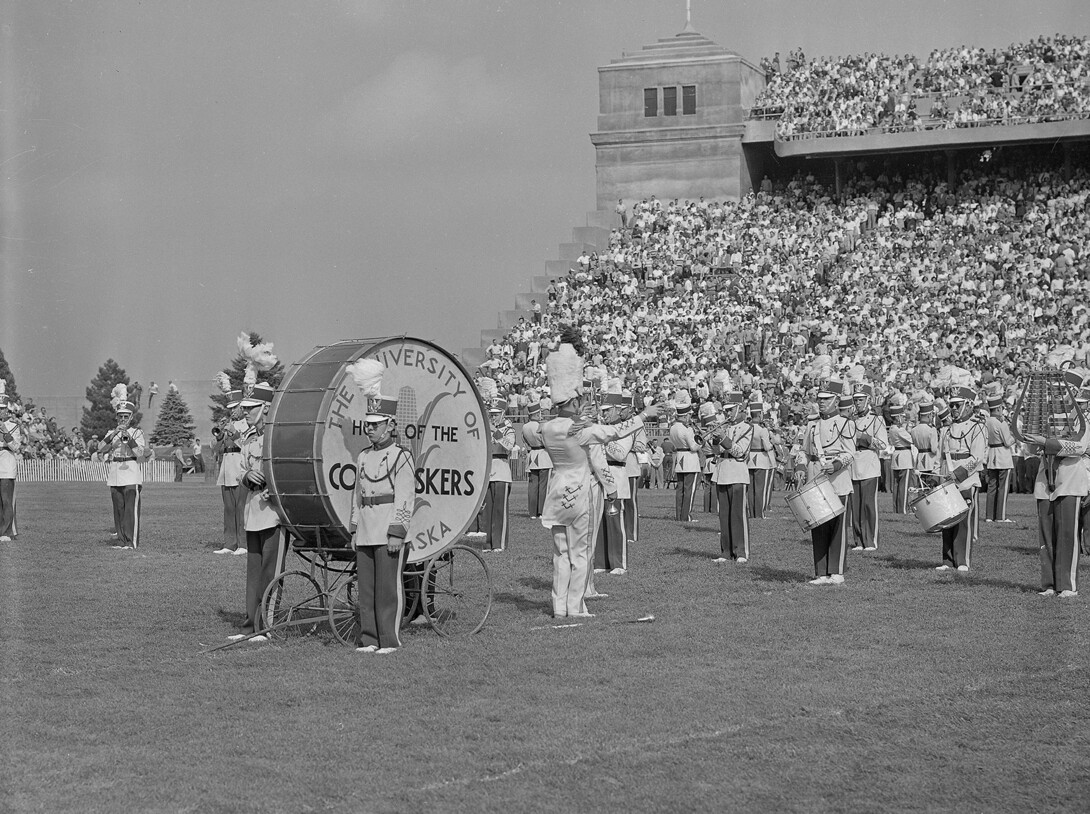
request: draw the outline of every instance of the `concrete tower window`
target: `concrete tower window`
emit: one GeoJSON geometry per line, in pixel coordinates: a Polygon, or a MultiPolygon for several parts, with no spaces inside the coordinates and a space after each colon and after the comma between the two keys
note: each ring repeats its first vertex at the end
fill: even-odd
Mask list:
{"type": "Polygon", "coordinates": [[[668,116],[677,116],[677,87],[663,87],[663,115],[668,116]]]}
{"type": "Polygon", "coordinates": [[[694,115],[696,112],[696,85],[682,86],[682,111],[683,115],[694,115]]]}
{"type": "Polygon", "coordinates": [[[656,117],[658,114],[658,88],[644,88],[644,106],[645,108],[644,117],[656,117]]]}

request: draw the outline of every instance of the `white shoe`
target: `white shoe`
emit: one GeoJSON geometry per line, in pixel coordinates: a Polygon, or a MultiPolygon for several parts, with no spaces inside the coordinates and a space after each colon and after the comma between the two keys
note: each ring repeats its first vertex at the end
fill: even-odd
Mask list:
{"type": "Polygon", "coordinates": [[[1038,595],[1044,597],[1051,597],[1056,595],[1056,591],[1052,588],[1048,588],[1038,592],[1038,595]]]}
{"type": "Polygon", "coordinates": [[[384,647],[382,648],[378,648],[374,653],[383,655],[396,652],[398,648],[394,647],[384,647]]]}
{"type": "Polygon", "coordinates": [[[234,552],[231,549],[224,547],[213,551],[214,554],[230,554],[234,552]]]}
{"type": "Polygon", "coordinates": [[[379,648],[375,645],[356,647],[356,652],[361,653],[375,653],[379,648]]]}
{"type": "Polygon", "coordinates": [[[116,533],[111,533],[110,536],[112,539],[116,539],[118,538],[118,534],[115,532],[116,533]]]}
{"type": "Polygon", "coordinates": [[[599,574],[604,573],[608,570],[604,568],[595,568],[593,571],[594,574],[599,574]]]}
{"type": "Polygon", "coordinates": [[[844,583],[845,579],[842,574],[836,574],[828,576],[829,583],[839,585],[844,583]]]}
{"type": "Polygon", "coordinates": [[[249,641],[256,643],[263,643],[268,641],[268,637],[264,634],[260,634],[250,638],[249,641]]]}
{"type": "Polygon", "coordinates": [[[830,584],[830,577],[824,575],[808,581],[808,584],[815,585],[825,585],[830,584]]]}
{"type": "Polygon", "coordinates": [[[235,556],[244,555],[248,553],[248,549],[244,548],[237,548],[230,553],[235,556]]]}
{"type": "Polygon", "coordinates": [[[1060,598],[1073,598],[1078,596],[1078,592],[1073,590],[1064,590],[1060,592],[1056,595],[1060,598]]]}
{"type": "Polygon", "coordinates": [[[0,542],[12,542],[12,538],[6,535],[2,536],[0,536],[0,542]]]}
{"type": "Polygon", "coordinates": [[[854,546],[849,550],[854,551],[863,551],[864,547],[860,545],[856,545],[858,546],[854,546]]]}
{"type": "Polygon", "coordinates": [[[612,575],[625,575],[628,571],[624,568],[615,568],[608,572],[612,575]]]}
{"type": "Polygon", "coordinates": [[[115,545],[111,547],[116,550],[128,550],[134,547],[131,546],[125,545],[115,545]]]}
{"type": "Polygon", "coordinates": [[[958,566],[957,567],[957,571],[962,572],[967,572],[970,570],[968,565],[960,565],[958,566]]]}
{"type": "Polygon", "coordinates": [[[585,594],[583,599],[601,599],[608,598],[609,594],[597,592],[592,594],[585,594]]]}
{"type": "Polygon", "coordinates": [[[228,635],[227,639],[230,641],[237,641],[245,638],[250,634],[242,633],[237,634],[228,635]]]}
{"type": "Polygon", "coordinates": [[[1013,519],[1002,519],[995,522],[1012,524],[1015,522],[1013,519]]]}
{"type": "Polygon", "coordinates": [[[595,614],[587,612],[588,613],[579,613],[569,614],[567,618],[591,618],[595,616],[595,614]]]}
{"type": "Polygon", "coordinates": [[[747,563],[748,561],[749,560],[745,557],[740,557],[735,561],[738,563],[747,563]]]}
{"type": "Polygon", "coordinates": [[[987,519],[987,517],[984,522],[989,523],[995,522],[991,519],[987,519]]]}
{"type": "Polygon", "coordinates": [[[867,551],[875,551],[879,548],[876,546],[867,546],[862,550],[867,551]]]}
{"type": "Polygon", "coordinates": [[[713,559],[714,564],[715,563],[724,563],[728,561],[727,558],[723,557],[718,557],[713,559]]]}
{"type": "Polygon", "coordinates": [[[952,570],[952,566],[944,564],[936,567],[934,570],[939,571],[945,571],[952,570]]]}

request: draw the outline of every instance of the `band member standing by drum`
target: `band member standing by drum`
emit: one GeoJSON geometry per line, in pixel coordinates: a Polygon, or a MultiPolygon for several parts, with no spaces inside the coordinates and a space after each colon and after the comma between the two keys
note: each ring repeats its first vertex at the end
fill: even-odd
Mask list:
{"type": "Polygon", "coordinates": [[[749,538],[747,493],[750,486],[750,474],[747,464],[755,428],[746,420],[743,394],[739,392],[724,393],[725,426],[713,440],[716,458],[713,476],[718,499],[720,554],[713,562],[722,563],[730,560],[745,564],[749,558],[749,538]]]}
{"type": "Polygon", "coordinates": [[[907,514],[908,489],[913,466],[913,437],[905,427],[904,404],[894,400],[889,406],[891,425],[888,429],[888,440],[891,447],[891,462],[893,507],[896,514],[907,514]]]}
{"type": "Polygon", "coordinates": [[[507,399],[500,395],[492,401],[489,411],[491,439],[491,468],[488,487],[478,523],[478,530],[484,532],[488,551],[501,552],[506,550],[508,538],[508,507],[512,476],[509,458],[515,443],[514,429],[506,416],[507,399]]]}
{"type": "Polygon", "coordinates": [[[697,420],[700,430],[693,430],[700,445],[699,455],[701,460],[700,466],[701,470],[700,479],[704,490],[703,509],[706,513],[718,514],[718,495],[714,475],[718,459],[718,450],[715,446],[710,431],[717,421],[716,407],[713,403],[705,401],[698,407],[697,420]]]}
{"type": "Polygon", "coordinates": [[[117,427],[105,435],[99,451],[107,466],[107,484],[110,488],[115,526],[118,542],[113,549],[137,549],[139,544],[141,505],[141,496],[143,477],[141,465],[147,454],[147,445],[142,430],[130,426],[136,406],[128,400],[127,385],[117,384],[112,392],[117,422],[117,427]]]}
{"type": "Polygon", "coordinates": [[[527,446],[527,497],[530,519],[539,519],[548,489],[548,482],[552,464],[547,452],[537,439],[540,435],[540,421],[543,411],[539,400],[535,400],[527,406],[528,419],[522,429],[523,439],[527,446]]]}
{"type": "Polygon", "coordinates": [[[281,529],[279,517],[271,502],[262,465],[262,454],[264,442],[265,419],[274,396],[274,389],[266,383],[256,383],[240,403],[248,428],[239,441],[243,473],[240,480],[241,486],[245,489],[244,522],[247,555],[246,592],[246,618],[242,632],[228,637],[232,640],[247,638],[253,642],[264,642],[268,638],[260,632],[266,627],[261,617],[261,602],[266,589],[281,572],[286,554],[286,539],[281,529]]]}
{"type": "Polygon", "coordinates": [[[883,419],[872,410],[874,391],[872,385],[861,381],[854,387],[853,394],[856,433],[855,437],[856,453],[852,467],[853,499],[852,503],[853,551],[877,551],[879,541],[878,484],[881,473],[881,463],[880,456],[888,446],[888,433],[883,419]]]}
{"type": "MultiPolygon", "coordinates": [[[[642,426],[633,437],[632,445],[626,460],[626,472],[629,482],[629,497],[623,501],[624,512],[623,517],[626,539],[629,544],[638,542],[640,528],[639,519],[638,493],[644,474],[644,464],[639,460],[649,452],[646,431],[642,426]]],[[[637,397],[627,390],[622,390],[622,395],[635,411],[637,397]]]]}
{"type": "Polygon", "coordinates": [[[216,554],[234,554],[240,556],[246,554],[245,509],[247,489],[240,484],[244,469],[239,441],[250,425],[243,419],[240,404],[242,397],[242,390],[231,390],[228,383],[226,408],[230,411],[229,418],[220,426],[213,428],[213,452],[221,458],[216,483],[220,488],[224,511],[224,545],[213,552],[216,554]]]}
{"type": "Polygon", "coordinates": [[[766,405],[758,401],[751,401],[748,406],[750,421],[753,428],[747,464],[750,478],[750,492],[749,503],[751,508],[750,515],[755,519],[765,519],[770,499],[777,462],[774,439],[767,426],[765,409],[766,405]]]}
{"type": "Polygon", "coordinates": [[[593,529],[591,491],[592,474],[586,448],[593,444],[602,444],[635,433],[643,424],[642,418],[656,418],[659,410],[654,406],[648,407],[637,417],[613,426],[589,423],[579,419],[583,398],[583,361],[575,346],[583,347],[577,332],[565,328],[558,350],[549,355],[546,362],[551,397],[558,417],[541,425],[541,439],[553,462],[553,470],[541,524],[552,532],[554,542],[552,600],[553,613],[556,618],[589,616],[584,599],[588,579],[590,536],[593,529]]]}
{"type": "Polygon", "coordinates": [[[926,401],[919,405],[918,422],[910,431],[912,442],[916,452],[914,466],[917,476],[921,474],[936,474],[938,460],[937,456],[939,440],[938,433],[934,426],[935,412],[934,402],[926,401]]]}
{"type": "MultiPolygon", "coordinates": [[[[798,489],[822,476],[826,477],[845,507],[852,492],[851,465],[856,453],[854,422],[838,414],[839,400],[844,391],[844,383],[839,381],[824,381],[818,391],[818,417],[807,425],[803,432],[800,449],[795,458],[794,482],[798,489]]],[[[846,513],[842,513],[811,530],[815,575],[810,585],[843,584],[846,556],[847,530],[846,513]]]]}
{"type": "Polygon", "coordinates": [[[11,418],[11,406],[9,398],[3,391],[4,380],[0,378],[0,542],[11,542],[16,533],[15,524],[15,488],[17,469],[17,455],[21,448],[22,434],[18,423],[11,418]]]}
{"type": "Polygon", "coordinates": [[[400,627],[404,611],[403,571],[409,548],[406,543],[415,505],[415,466],[412,454],[395,443],[393,432],[396,424],[397,400],[381,394],[383,365],[374,359],[362,359],[347,369],[368,400],[364,428],[371,445],[357,457],[357,480],[350,523],[356,555],[360,622],[360,638],[357,652],[387,654],[401,646],[400,627]]]}
{"type": "Polygon", "coordinates": [[[975,497],[981,485],[979,473],[984,464],[988,448],[984,427],[973,415],[975,392],[971,387],[958,386],[949,399],[951,425],[941,433],[939,449],[940,474],[950,481],[955,482],[969,508],[967,516],[953,527],[942,529],[942,564],[935,569],[939,571],[956,570],[964,572],[970,571],[972,546],[976,539],[978,515],[975,497]]]}
{"type": "Polygon", "coordinates": [[[691,398],[688,390],[679,390],[675,396],[677,419],[670,427],[669,439],[674,449],[674,465],[673,470],[676,481],[675,508],[675,521],[691,522],[696,482],[700,470],[699,451],[700,447],[691,425],[691,398]]]}
{"type": "Polygon", "coordinates": [[[1009,492],[1014,465],[1012,450],[1017,443],[1004,414],[1004,398],[1001,390],[991,390],[987,395],[987,406],[990,414],[984,423],[988,448],[986,456],[986,468],[985,472],[987,494],[986,501],[985,522],[998,522],[1007,523],[1014,522],[1006,517],[1007,496],[1009,492]]]}
{"type": "MultiPolygon", "coordinates": [[[[592,558],[594,566],[593,572],[609,571],[612,575],[624,575],[628,568],[628,540],[626,532],[625,513],[631,488],[627,473],[627,459],[636,435],[632,434],[600,445],[592,445],[590,449],[592,453],[600,449],[603,457],[597,462],[592,457],[591,464],[597,473],[605,463],[606,471],[598,479],[602,482],[606,497],[601,515],[600,531],[597,537],[592,558]]],[[[607,425],[615,425],[631,415],[631,398],[626,399],[622,392],[620,379],[607,379],[603,386],[601,422],[607,425]]]]}

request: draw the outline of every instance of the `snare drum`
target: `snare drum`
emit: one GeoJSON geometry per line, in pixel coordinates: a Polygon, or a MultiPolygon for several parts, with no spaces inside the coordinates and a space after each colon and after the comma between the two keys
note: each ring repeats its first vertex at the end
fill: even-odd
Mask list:
{"type": "Polygon", "coordinates": [[[415,460],[416,506],[406,539],[409,563],[426,560],[457,542],[478,513],[487,490],[491,461],[487,411],[468,373],[459,362],[439,346],[410,336],[347,341],[314,349],[288,371],[276,393],[266,420],[263,461],[270,496],[285,526],[296,537],[312,545],[347,546],[351,539],[349,528],[358,454],[370,443],[362,431],[368,403],[345,368],[360,358],[374,358],[384,364],[383,391],[398,395],[397,429],[400,444],[411,451],[415,460]]]}
{"type": "Polygon", "coordinates": [[[839,495],[836,493],[830,480],[822,475],[808,482],[798,492],[787,494],[786,499],[787,505],[804,531],[809,531],[842,514],[845,510],[845,506],[839,495]]]}
{"type": "Polygon", "coordinates": [[[969,514],[969,507],[959,490],[955,482],[942,484],[924,492],[910,507],[926,532],[931,533],[955,526],[969,514]]]}

